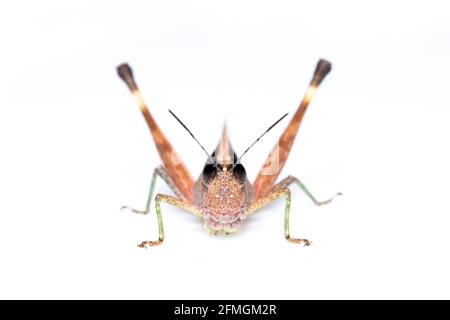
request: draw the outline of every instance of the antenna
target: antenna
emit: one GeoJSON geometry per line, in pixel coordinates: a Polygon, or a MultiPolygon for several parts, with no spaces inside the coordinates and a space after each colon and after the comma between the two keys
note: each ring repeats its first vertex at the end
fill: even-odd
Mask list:
{"type": "Polygon", "coordinates": [[[202,149],[208,157],[208,161],[212,161],[215,165],[216,164],[214,159],[213,159],[202,145],[196,138],[193,134],[181,120],[169,109],[168,111],[183,127],[190,135],[202,149]]]}
{"type": "Polygon", "coordinates": [[[282,120],[289,114],[287,113],[286,113],[274,123],[262,134],[249,146],[237,160],[232,169],[238,164],[240,163],[240,161],[245,154],[264,136],[266,134],[282,120]]]}

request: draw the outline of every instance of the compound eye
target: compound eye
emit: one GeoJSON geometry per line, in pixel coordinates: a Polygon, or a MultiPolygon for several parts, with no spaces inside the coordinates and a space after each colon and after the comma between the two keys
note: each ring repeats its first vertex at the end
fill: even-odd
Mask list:
{"type": "Polygon", "coordinates": [[[212,164],[206,164],[203,170],[202,176],[203,182],[205,185],[209,184],[216,175],[217,174],[217,170],[215,166],[212,164]]]}
{"type": "Polygon", "coordinates": [[[237,164],[234,169],[233,172],[233,173],[235,177],[241,185],[244,185],[246,182],[246,171],[243,165],[241,164],[237,164]]]}

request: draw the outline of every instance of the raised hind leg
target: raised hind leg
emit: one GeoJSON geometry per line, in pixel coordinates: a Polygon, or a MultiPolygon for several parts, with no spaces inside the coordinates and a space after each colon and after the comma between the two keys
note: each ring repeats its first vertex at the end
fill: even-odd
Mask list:
{"type": "Polygon", "coordinates": [[[328,61],[320,59],[317,65],[313,77],[302,101],[298,107],[293,117],[275,145],[257,176],[253,184],[253,198],[256,200],[264,196],[267,192],[273,188],[278,177],[287,160],[297,134],[300,125],[304,115],[316,90],[322,81],[331,69],[331,65],[328,61]]]}
{"type": "Polygon", "coordinates": [[[172,146],[159,127],[145,104],[134,78],[133,73],[129,65],[125,63],[118,66],[117,70],[120,77],[127,85],[135,98],[138,105],[150,130],[156,147],[167,174],[171,179],[173,183],[186,199],[191,200],[192,194],[193,180],[188,170],[174,150],[172,146]]]}

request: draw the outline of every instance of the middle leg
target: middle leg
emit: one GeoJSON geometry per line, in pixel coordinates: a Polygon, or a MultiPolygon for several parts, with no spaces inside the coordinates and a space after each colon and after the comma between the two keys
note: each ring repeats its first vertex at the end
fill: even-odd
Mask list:
{"type": "Polygon", "coordinates": [[[164,180],[172,191],[173,191],[178,198],[184,201],[187,201],[171,179],[166,170],[163,166],[155,167],[152,177],[149,191],[146,203],[144,210],[140,210],[127,206],[121,206],[121,210],[127,209],[134,213],[141,214],[149,214],[150,207],[154,192],[156,180],[158,176],[164,180]]]}

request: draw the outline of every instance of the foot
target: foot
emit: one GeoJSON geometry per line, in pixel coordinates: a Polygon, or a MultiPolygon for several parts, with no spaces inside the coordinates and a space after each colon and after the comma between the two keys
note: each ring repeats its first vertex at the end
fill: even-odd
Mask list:
{"type": "Polygon", "coordinates": [[[306,239],[299,239],[287,237],[286,240],[292,243],[299,244],[303,243],[304,245],[304,247],[309,246],[313,243],[312,242],[306,239]]]}
{"type": "Polygon", "coordinates": [[[148,213],[147,211],[139,210],[132,208],[128,206],[122,206],[120,209],[120,211],[127,210],[132,212],[133,213],[140,214],[144,214],[144,215],[148,213]]]}
{"type": "Polygon", "coordinates": [[[315,203],[319,206],[325,205],[331,203],[335,197],[339,196],[343,196],[344,195],[340,192],[338,192],[338,193],[334,195],[334,196],[329,199],[324,201],[319,202],[315,203]]]}
{"type": "Polygon", "coordinates": [[[137,245],[139,248],[143,248],[147,249],[146,248],[160,245],[162,242],[162,240],[157,240],[159,241],[144,241],[137,245]]]}

